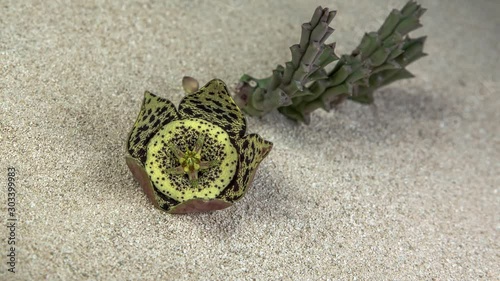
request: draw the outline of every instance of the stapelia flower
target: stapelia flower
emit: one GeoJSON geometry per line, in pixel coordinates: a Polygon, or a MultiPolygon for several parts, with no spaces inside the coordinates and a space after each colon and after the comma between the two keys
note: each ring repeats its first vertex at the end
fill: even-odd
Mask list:
{"type": "Polygon", "coordinates": [[[222,209],[230,206],[244,195],[252,181],[258,166],[272,148],[272,143],[263,139],[257,134],[245,135],[246,127],[246,120],[228,92],[225,83],[215,78],[199,90],[186,96],[180,103],[178,111],[170,101],[146,92],[141,110],[128,139],[126,161],[129,168],[142,187],[144,191],[155,206],[170,213],[180,213],[201,212],[222,209]]]}

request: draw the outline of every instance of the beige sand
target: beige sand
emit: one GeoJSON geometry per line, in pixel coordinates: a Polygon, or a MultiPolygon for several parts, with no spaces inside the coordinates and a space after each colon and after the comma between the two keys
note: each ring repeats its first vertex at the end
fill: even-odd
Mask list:
{"type": "MultiPolygon", "coordinates": [[[[261,0],[208,3],[200,1],[145,1],[123,4],[119,1],[100,3],[57,3],[53,1],[2,1],[0,9],[0,117],[1,217],[7,219],[7,166],[16,167],[17,190],[16,275],[7,272],[7,240],[2,240],[0,279],[31,280],[187,280],[272,279],[319,280],[331,279],[352,280],[499,280],[500,146],[499,58],[500,10],[498,1],[421,1],[429,10],[423,18],[424,28],[414,35],[428,34],[427,57],[409,67],[418,77],[392,85],[378,92],[373,108],[346,102],[337,112],[314,114],[311,126],[296,125],[275,113],[260,119],[249,119],[250,130],[274,142],[274,150],[262,164],[253,187],[246,197],[232,208],[209,214],[172,216],[153,208],[126,167],[123,146],[138,111],[144,89],[154,91],[178,103],[183,95],[180,82],[183,75],[192,75],[204,83],[215,76],[233,84],[245,71],[258,77],[270,74],[272,67],[289,59],[288,46],[298,41],[300,24],[307,20],[319,1],[284,1],[280,3],[261,0]]],[[[364,32],[377,28],[391,9],[402,7],[405,1],[390,0],[364,1],[332,1],[326,4],[340,11],[333,23],[339,54],[354,48],[364,32]]],[[[0,234],[5,239],[9,234],[5,227],[0,234]]]]}

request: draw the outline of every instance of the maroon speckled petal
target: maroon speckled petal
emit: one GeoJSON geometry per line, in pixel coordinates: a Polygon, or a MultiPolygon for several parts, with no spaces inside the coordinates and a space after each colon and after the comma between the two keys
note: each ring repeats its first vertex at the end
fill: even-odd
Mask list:
{"type": "Polygon", "coordinates": [[[209,200],[203,199],[191,199],[180,204],[172,208],[168,213],[177,214],[192,213],[203,212],[207,212],[224,209],[231,206],[232,203],[219,199],[213,199],[209,200]]]}

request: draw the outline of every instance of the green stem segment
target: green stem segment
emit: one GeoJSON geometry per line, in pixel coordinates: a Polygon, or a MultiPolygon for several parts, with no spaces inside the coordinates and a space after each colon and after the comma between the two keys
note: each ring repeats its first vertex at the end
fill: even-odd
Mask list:
{"type": "Polygon", "coordinates": [[[319,108],[329,111],[332,107],[347,99],[362,103],[368,104],[373,102],[373,91],[396,80],[414,77],[411,73],[405,69],[408,64],[426,55],[423,51],[425,37],[413,39],[406,35],[421,26],[419,19],[426,10],[413,1],[409,1],[401,10],[393,10],[378,31],[365,34],[357,48],[349,55],[342,55],[339,59],[334,52],[335,43],[331,44],[325,44],[326,39],[332,34],[333,30],[329,25],[336,13],[325,8],[318,7],[315,11],[310,22],[303,24],[301,38],[299,43],[290,47],[292,58],[290,62],[285,63],[285,67],[278,65],[270,77],[262,79],[256,79],[246,74],[241,77],[236,89],[235,102],[248,114],[252,116],[261,116],[275,109],[293,120],[309,123],[311,112],[319,108]],[[324,68],[336,60],[335,66],[329,71],[324,68]]]}

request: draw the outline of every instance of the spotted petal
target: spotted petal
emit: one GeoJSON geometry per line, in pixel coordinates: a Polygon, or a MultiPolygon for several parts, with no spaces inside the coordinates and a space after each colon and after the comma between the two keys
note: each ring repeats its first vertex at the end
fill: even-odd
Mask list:
{"type": "Polygon", "coordinates": [[[220,127],[226,131],[233,140],[244,136],[246,128],[246,121],[242,113],[230,95],[224,82],[218,79],[213,79],[195,93],[187,95],[181,102],[179,106],[179,113],[183,119],[193,118],[197,118],[205,120],[220,127]]]}
{"type": "Polygon", "coordinates": [[[160,128],[172,121],[179,119],[179,115],[171,101],[157,96],[147,91],[144,93],[144,100],[139,114],[132,130],[130,134],[127,146],[130,155],[144,163],[146,158],[147,143],[160,128]]]}
{"type": "Polygon", "coordinates": [[[244,137],[238,141],[239,154],[238,165],[239,165],[238,170],[233,181],[225,191],[221,197],[230,202],[240,199],[245,193],[247,189],[251,184],[256,171],[261,161],[265,158],[272,148],[272,143],[263,139],[258,134],[251,134],[244,137]]]}

